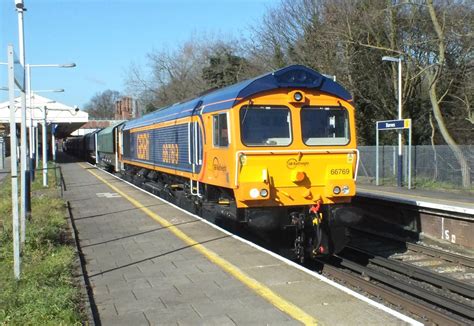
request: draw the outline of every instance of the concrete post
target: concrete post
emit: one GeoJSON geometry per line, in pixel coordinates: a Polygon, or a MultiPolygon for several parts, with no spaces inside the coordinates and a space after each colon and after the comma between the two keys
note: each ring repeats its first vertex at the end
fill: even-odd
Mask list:
{"type": "Polygon", "coordinates": [[[55,163],[56,160],[56,147],[55,130],[54,125],[53,123],[51,127],[52,139],[52,158],[55,163]]]}
{"type": "Polygon", "coordinates": [[[18,1],[16,8],[18,18],[19,56],[19,61],[23,69],[22,72],[22,87],[20,95],[21,95],[21,143],[20,147],[21,183],[21,194],[20,237],[22,245],[25,241],[26,216],[31,214],[31,200],[30,196],[31,194],[30,187],[31,185],[28,154],[27,130],[26,129],[26,104],[25,81],[25,49],[24,26],[24,19],[23,15],[24,11],[23,5],[23,1],[18,1]]]}
{"type": "Polygon", "coordinates": [[[33,182],[35,178],[34,157],[34,147],[33,114],[33,109],[31,105],[31,69],[30,65],[26,64],[25,66],[26,70],[26,94],[28,102],[27,106],[29,113],[29,160],[30,178],[33,182]]]}
{"type": "Polygon", "coordinates": [[[5,165],[4,161],[5,157],[5,147],[4,138],[2,137],[0,137],[0,169],[4,169],[5,165]]]}
{"type": "Polygon", "coordinates": [[[34,129],[35,129],[35,168],[38,168],[39,166],[39,127],[37,122],[34,129]]]}
{"type": "MultiPolygon", "coordinates": [[[[397,184],[398,188],[403,186],[403,178],[402,174],[403,168],[403,157],[402,146],[403,148],[402,139],[402,130],[398,130],[398,163],[397,184]]],[[[403,59],[399,58],[398,63],[398,120],[402,120],[402,60],[403,59]]]]}
{"type": "Polygon", "coordinates": [[[376,185],[378,186],[380,185],[379,174],[379,131],[376,122],[376,163],[375,167],[376,171],[376,185]]]}
{"type": "Polygon", "coordinates": [[[114,131],[114,143],[113,145],[115,149],[115,158],[114,171],[117,172],[119,171],[119,167],[118,152],[118,126],[114,131]]]}
{"type": "Polygon", "coordinates": [[[97,166],[99,162],[98,151],[98,133],[97,131],[94,135],[95,139],[94,137],[95,145],[95,163],[97,166]]]}
{"type": "Polygon", "coordinates": [[[18,205],[18,171],[17,148],[16,116],[15,95],[14,59],[13,45],[9,44],[8,47],[8,73],[10,120],[10,124],[11,172],[12,214],[13,247],[14,275],[17,280],[20,279],[20,262],[21,264],[20,249],[19,210],[18,205]]]}
{"type": "Polygon", "coordinates": [[[44,187],[48,187],[48,163],[47,150],[48,146],[47,137],[47,108],[45,105],[43,108],[43,112],[42,133],[42,149],[43,171],[43,185],[44,187]]]}

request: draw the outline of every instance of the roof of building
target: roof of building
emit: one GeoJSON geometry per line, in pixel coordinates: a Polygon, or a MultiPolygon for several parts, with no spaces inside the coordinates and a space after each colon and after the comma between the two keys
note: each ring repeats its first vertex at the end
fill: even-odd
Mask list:
{"type": "Polygon", "coordinates": [[[125,120],[105,120],[107,119],[99,120],[94,119],[90,120],[80,128],[83,129],[102,129],[107,128],[110,126],[112,126],[122,122],[125,120]]]}
{"type": "Polygon", "coordinates": [[[280,88],[288,88],[315,89],[325,93],[333,95],[347,101],[352,99],[351,95],[344,87],[314,70],[301,65],[293,65],[273,72],[269,73],[211,92],[188,101],[160,109],[137,119],[125,123],[124,130],[145,126],[156,123],[186,117],[195,114],[207,113],[230,108],[240,101],[256,94],[280,88]]]}
{"type": "MultiPolygon", "coordinates": [[[[56,124],[55,132],[58,137],[65,137],[88,121],[88,113],[67,105],[39,95],[35,93],[32,93],[31,98],[31,109],[27,108],[26,113],[27,124],[29,125],[30,116],[34,124],[44,120],[44,109],[46,106],[47,110],[46,119],[48,123],[56,124]]],[[[0,123],[9,123],[10,119],[10,101],[0,103],[0,123]]],[[[16,104],[15,113],[15,119],[17,123],[21,122],[20,96],[14,99],[16,104]]]]}

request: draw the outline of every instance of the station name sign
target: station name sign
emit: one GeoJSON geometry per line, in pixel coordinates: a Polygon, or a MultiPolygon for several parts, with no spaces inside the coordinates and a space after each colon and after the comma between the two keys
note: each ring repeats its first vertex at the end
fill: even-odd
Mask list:
{"type": "Polygon", "coordinates": [[[16,54],[13,49],[13,45],[9,44],[8,47],[8,65],[9,73],[11,72],[13,74],[14,82],[17,86],[22,92],[25,92],[25,73],[23,65],[20,62],[16,55],[16,54]]]}
{"type": "Polygon", "coordinates": [[[377,121],[377,130],[390,130],[405,129],[410,128],[411,124],[411,119],[403,119],[399,120],[393,120],[381,121],[377,121]]]}

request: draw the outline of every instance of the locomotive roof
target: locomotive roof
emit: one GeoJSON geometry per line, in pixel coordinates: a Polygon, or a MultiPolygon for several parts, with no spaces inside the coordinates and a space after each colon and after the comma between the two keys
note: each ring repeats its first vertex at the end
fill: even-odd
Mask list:
{"type": "Polygon", "coordinates": [[[208,113],[233,107],[237,102],[243,99],[248,98],[258,93],[280,88],[316,89],[322,92],[333,95],[347,101],[352,99],[351,95],[344,87],[314,70],[301,65],[292,65],[281,69],[253,78],[206,94],[185,102],[175,104],[171,106],[165,107],[139,118],[126,122],[123,129],[126,130],[189,116],[193,114],[208,113]]]}

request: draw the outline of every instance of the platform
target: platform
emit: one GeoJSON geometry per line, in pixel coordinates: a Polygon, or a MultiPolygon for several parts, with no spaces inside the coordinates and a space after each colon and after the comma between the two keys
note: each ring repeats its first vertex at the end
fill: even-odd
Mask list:
{"type": "Polygon", "coordinates": [[[299,266],[212,226],[206,222],[85,163],[61,163],[66,186],[65,199],[69,201],[75,227],[78,233],[79,242],[86,261],[86,276],[92,287],[91,305],[98,321],[103,325],[258,325],[286,325],[309,324],[346,325],[362,324],[367,325],[386,325],[417,324],[413,320],[386,307],[361,296],[314,273],[308,272],[299,266]]]}
{"type": "Polygon", "coordinates": [[[413,205],[425,208],[434,209],[444,211],[469,215],[474,219],[474,195],[470,195],[465,193],[460,193],[444,191],[433,191],[418,189],[411,189],[388,186],[381,186],[358,184],[356,196],[392,201],[404,204],[413,205]]]}

